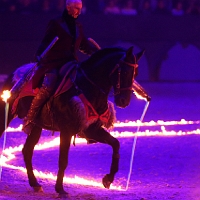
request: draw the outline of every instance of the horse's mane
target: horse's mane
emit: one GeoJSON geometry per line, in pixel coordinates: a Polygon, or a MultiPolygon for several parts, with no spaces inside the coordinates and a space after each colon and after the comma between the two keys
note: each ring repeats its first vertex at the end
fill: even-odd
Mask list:
{"type": "MultiPolygon", "coordinates": [[[[127,50],[121,47],[107,47],[102,49],[101,49],[96,52],[93,54],[87,59],[81,63],[82,66],[87,65],[93,64],[98,60],[103,57],[108,56],[112,54],[115,54],[127,52],[125,51],[127,50]]],[[[29,63],[22,66],[15,70],[13,78],[12,82],[13,81],[15,83],[21,79],[23,74],[27,72],[31,68],[36,64],[34,63],[29,63]]]]}
{"type": "Polygon", "coordinates": [[[93,63],[101,58],[102,58],[107,55],[114,54],[122,53],[126,52],[126,49],[125,49],[121,47],[108,47],[101,49],[96,52],[93,54],[86,60],[82,62],[82,65],[86,64],[93,63]]]}

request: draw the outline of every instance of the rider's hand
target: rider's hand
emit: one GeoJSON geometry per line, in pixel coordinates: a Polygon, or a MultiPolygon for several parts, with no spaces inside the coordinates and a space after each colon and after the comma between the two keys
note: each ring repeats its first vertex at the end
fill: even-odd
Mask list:
{"type": "Polygon", "coordinates": [[[39,88],[35,88],[34,90],[33,88],[33,93],[36,94],[39,92],[39,88]]]}

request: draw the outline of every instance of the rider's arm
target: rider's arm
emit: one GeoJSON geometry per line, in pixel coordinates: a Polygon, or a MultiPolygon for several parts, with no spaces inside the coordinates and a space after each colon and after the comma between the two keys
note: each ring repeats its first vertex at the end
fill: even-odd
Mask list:
{"type": "Polygon", "coordinates": [[[97,51],[98,50],[100,49],[89,40],[87,39],[89,38],[86,38],[83,32],[83,29],[81,24],[77,24],[79,29],[79,31],[82,35],[81,38],[82,36],[81,42],[79,47],[79,51],[80,51],[85,54],[90,55],[97,51]]]}
{"type": "Polygon", "coordinates": [[[41,43],[35,55],[36,61],[38,61],[37,59],[44,51],[57,35],[57,28],[58,24],[55,22],[57,21],[51,20],[48,25],[46,30],[44,38],[43,38],[41,43]]]}

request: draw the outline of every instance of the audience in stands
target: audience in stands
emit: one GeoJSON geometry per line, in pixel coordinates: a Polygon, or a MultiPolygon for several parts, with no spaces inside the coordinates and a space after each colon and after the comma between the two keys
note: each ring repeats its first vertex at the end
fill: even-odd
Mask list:
{"type": "Polygon", "coordinates": [[[135,5],[133,0],[126,0],[122,8],[121,9],[121,14],[126,15],[137,15],[138,13],[135,5]]]}
{"type": "Polygon", "coordinates": [[[120,8],[118,4],[118,1],[116,0],[108,0],[108,3],[106,5],[104,9],[104,13],[107,14],[120,14],[120,8]]]}
{"type": "Polygon", "coordinates": [[[175,1],[171,11],[172,13],[172,15],[176,16],[180,16],[184,15],[184,13],[183,2],[181,0],[177,0],[176,3],[175,1]]]}
{"type": "MultiPolygon", "coordinates": [[[[167,15],[181,16],[186,15],[200,15],[200,0],[83,0],[83,13],[90,14],[96,14],[100,13],[109,14],[135,15],[139,14],[142,15],[148,15],[152,14],[167,15]]],[[[41,12],[46,13],[58,13],[62,12],[65,6],[65,0],[0,0],[0,13],[15,13],[28,14],[41,12]]]]}
{"type": "Polygon", "coordinates": [[[156,8],[154,9],[152,13],[158,15],[169,15],[170,14],[170,10],[168,6],[166,1],[164,0],[157,0],[156,8]]]}
{"type": "Polygon", "coordinates": [[[140,3],[142,4],[139,6],[139,14],[146,16],[149,16],[152,12],[153,8],[152,10],[152,5],[150,0],[144,0],[140,3]]]}
{"type": "Polygon", "coordinates": [[[41,5],[39,10],[41,11],[39,12],[48,13],[54,12],[53,11],[53,4],[48,0],[39,0],[41,1],[41,5]]]}
{"type": "Polygon", "coordinates": [[[57,2],[54,2],[54,7],[56,12],[62,13],[64,9],[66,4],[66,0],[57,0],[57,2]]]}
{"type": "Polygon", "coordinates": [[[188,3],[188,5],[186,9],[186,14],[195,15],[200,15],[200,4],[199,0],[190,0],[188,3]]]}
{"type": "Polygon", "coordinates": [[[0,13],[13,12],[17,11],[18,7],[17,5],[19,4],[13,0],[0,0],[0,13]]]}

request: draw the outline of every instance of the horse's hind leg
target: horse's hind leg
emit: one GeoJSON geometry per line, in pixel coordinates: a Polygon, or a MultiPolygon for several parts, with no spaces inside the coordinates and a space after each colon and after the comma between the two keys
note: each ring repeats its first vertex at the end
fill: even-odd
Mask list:
{"type": "Polygon", "coordinates": [[[96,126],[96,124],[92,124],[85,132],[86,136],[89,138],[94,140],[98,142],[107,144],[111,146],[113,150],[111,167],[110,168],[110,173],[104,176],[103,180],[102,180],[104,187],[109,189],[111,184],[114,180],[114,177],[117,172],[118,172],[119,162],[119,158],[120,158],[119,154],[120,144],[118,140],[111,135],[104,129],[100,127],[96,126]]]}
{"type": "Polygon", "coordinates": [[[40,184],[38,183],[36,178],[33,172],[32,159],[33,155],[33,151],[35,146],[38,142],[41,135],[42,130],[43,129],[36,126],[35,126],[32,131],[32,134],[28,135],[28,136],[25,143],[23,148],[22,151],[24,158],[24,160],[27,171],[28,178],[30,186],[33,187],[34,191],[42,191],[42,188],[40,184]]]}
{"type": "Polygon", "coordinates": [[[66,135],[66,131],[61,131],[60,134],[60,145],[59,162],[59,168],[58,170],[56,183],[55,188],[56,192],[59,193],[59,197],[63,198],[68,197],[68,193],[64,190],[63,185],[63,179],[65,170],[68,164],[68,155],[71,142],[71,136],[67,134],[66,135]]]}

